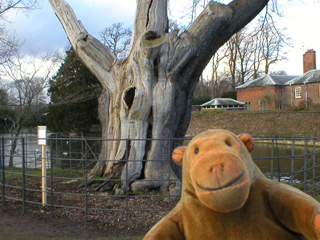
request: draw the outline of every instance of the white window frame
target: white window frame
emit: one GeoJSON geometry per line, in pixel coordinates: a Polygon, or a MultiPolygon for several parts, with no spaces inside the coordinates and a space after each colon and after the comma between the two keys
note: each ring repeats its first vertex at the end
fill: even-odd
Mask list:
{"type": "Polygon", "coordinates": [[[251,111],[252,109],[251,101],[246,101],[245,104],[245,110],[251,111]]]}
{"type": "Polygon", "coordinates": [[[301,99],[302,97],[302,88],[300,87],[295,87],[295,98],[297,99],[301,99]]]}
{"type": "Polygon", "coordinates": [[[259,110],[267,110],[267,104],[266,100],[260,100],[259,103],[259,110]]]}

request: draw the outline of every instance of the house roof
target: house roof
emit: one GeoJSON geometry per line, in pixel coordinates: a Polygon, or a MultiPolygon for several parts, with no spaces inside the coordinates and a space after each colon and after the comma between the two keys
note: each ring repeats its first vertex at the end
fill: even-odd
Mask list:
{"type": "Polygon", "coordinates": [[[216,98],[212,100],[205,103],[201,105],[201,107],[208,106],[216,106],[221,105],[225,106],[230,105],[244,105],[244,103],[230,98],[216,98]]]}
{"type": "Polygon", "coordinates": [[[285,84],[287,82],[297,77],[298,76],[280,75],[275,75],[269,74],[262,77],[249,81],[244,84],[237,87],[236,88],[238,89],[254,87],[269,86],[277,86],[277,85],[281,86],[285,84]]]}
{"type": "Polygon", "coordinates": [[[320,70],[311,70],[306,73],[287,82],[285,85],[293,85],[298,84],[313,83],[320,82],[320,70]]]}

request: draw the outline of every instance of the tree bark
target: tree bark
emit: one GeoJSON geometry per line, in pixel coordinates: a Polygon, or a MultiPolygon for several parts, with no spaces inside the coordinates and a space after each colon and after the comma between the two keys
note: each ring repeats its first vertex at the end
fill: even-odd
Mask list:
{"type": "MultiPolygon", "coordinates": [[[[65,0],[49,0],[57,16],[60,20],[66,32],[73,47],[81,59],[96,76],[102,84],[104,91],[100,98],[99,113],[105,139],[129,139],[125,141],[106,141],[102,148],[100,160],[113,160],[98,163],[92,171],[92,175],[100,175],[108,179],[119,179],[133,182],[131,187],[136,190],[142,190],[146,188],[159,188],[167,191],[172,181],[179,187],[178,176],[180,171],[171,166],[170,152],[163,149],[173,149],[176,144],[172,141],[148,141],[142,139],[179,138],[184,137],[190,121],[191,111],[191,100],[194,89],[203,70],[212,56],[230,37],[253,19],[263,8],[269,0],[235,0],[228,5],[210,2],[188,30],[180,35],[174,32],[168,34],[167,0],[137,0],[137,7],[130,52],[128,58],[124,60],[119,60],[102,44],[96,39],[89,35],[65,0]],[[127,166],[123,163],[123,159],[128,159],[127,166]]],[[[96,190],[109,190],[115,186],[107,181],[96,190]]],[[[126,191],[126,184],[122,183],[121,188],[126,191]]]]}

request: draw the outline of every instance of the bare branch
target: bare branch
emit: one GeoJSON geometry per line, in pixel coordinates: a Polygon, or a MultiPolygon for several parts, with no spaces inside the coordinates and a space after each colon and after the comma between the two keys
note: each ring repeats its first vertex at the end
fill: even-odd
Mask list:
{"type": "Polygon", "coordinates": [[[112,77],[109,73],[112,67],[116,60],[115,55],[106,47],[99,41],[90,35],[88,33],[80,21],[78,21],[73,10],[71,8],[64,0],[49,0],[57,16],[62,24],[69,39],[73,47],[82,61],[85,63],[91,62],[91,64],[87,66],[98,79],[101,83],[103,87],[107,88],[114,93],[116,86],[112,77]]]}
{"type": "Polygon", "coordinates": [[[123,23],[115,23],[111,26],[106,28],[101,32],[99,33],[101,38],[102,43],[109,48],[109,49],[113,54],[119,58],[123,58],[127,56],[128,54],[128,48],[129,46],[132,33],[131,29],[122,27],[123,23]]]}
{"type": "Polygon", "coordinates": [[[190,27],[188,31],[196,38],[195,46],[197,50],[197,58],[194,58],[194,65],[195,71],[199,71],[203,69],[209,61],[211,57],[231,36],[242,28],[252,20],[265,6],[269,0],[233,0],[230,4],[226,5],[211,1],[190,27]]]}
{"type": "Polygon", "coordinates": [[[0,18],[3,18],[3,15],[10,10],[14,9],[23,10],[27,10],[27,11],[35,9],[37,6],[38,0],[1,0],[0,3],[0,18]]]}

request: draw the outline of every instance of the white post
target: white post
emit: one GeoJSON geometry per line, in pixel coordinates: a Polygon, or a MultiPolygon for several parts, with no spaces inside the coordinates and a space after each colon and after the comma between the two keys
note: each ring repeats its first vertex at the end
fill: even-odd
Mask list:
{"type": "Polygon", "coordinates": [[[47,162],[46,151],[47,147],[46,145],[42,145],[42,204],[45,205],[47,204],[47,171],[46,165],[47,167],[47,162]]]}
{"type": "Polygon", "coordinates": [[[42,204],[45,205],[47,204],[47,158],[46,154],[47,150],[46,141],[47,131],[46,126],[38,126],[38,145],[41,145],[42,147],[41,155],[42,163],[42,204]]]}

